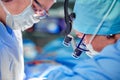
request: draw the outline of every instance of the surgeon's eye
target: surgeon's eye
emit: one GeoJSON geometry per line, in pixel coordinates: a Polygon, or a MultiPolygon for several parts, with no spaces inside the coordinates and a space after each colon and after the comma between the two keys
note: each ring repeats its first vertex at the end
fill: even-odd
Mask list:
{"type": "Polygon", "coordinates": [[[115,34],[111,34],[106,36],[108,38],[106,39],[111,39],[115,38],[115,34]]]}
{"type": "Polygon", "coordinates": [[[70,46],[71,42],[73,38],[74,37],[67,35],[69,36],[66,36],[63,42],[63,45],[68,46],[66,47],[70,46]]]}
{"type": "Polygon", "coordinates": [[[35,3],[37,2],[33,2],[32,7],[34,11],[42,11],[44,9],[42,7],[37,4],[35,3]]]}
{"type": "Polygon", "coordinates": [[[2,0],[0,1],[7,2],[14,1],[12,0],[2,0]]]}

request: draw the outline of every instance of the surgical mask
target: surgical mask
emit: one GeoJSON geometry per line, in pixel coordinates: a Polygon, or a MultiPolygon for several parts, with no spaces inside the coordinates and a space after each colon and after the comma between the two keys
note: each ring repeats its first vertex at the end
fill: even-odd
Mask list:
{"type": "Polygon", "coordinates": [[[92,44],[87,44],[86,46],[89,51],[84,52],[88,55],[88,56],[92,58],[93,57],[99,53],[100,52],[95,51],[93,48],[92,44]]]}
{"type": "Polygon", "coordinates": [[[24,10],[24,11],[19,14],[15,15],[10,14],[10,13],[6,8],[1,1],[1,0],[0,1],[0,3],[5,11],[7,15],[6,18],[6,24],[13,29],[16,30],[20,29],[20,30],[24,31],[24,30],[29,28],[33,26],[33,24],[39,22],[40,21],[40,17],[42,17],[47,14],[46,13],[44,10],[43,13],[42,15],[39,15],[39,17],[35,15],[34,10],[32,8],[32,0],[31,1],[30,5],[27,5],[29,6],[25,9],[24,10]]]}

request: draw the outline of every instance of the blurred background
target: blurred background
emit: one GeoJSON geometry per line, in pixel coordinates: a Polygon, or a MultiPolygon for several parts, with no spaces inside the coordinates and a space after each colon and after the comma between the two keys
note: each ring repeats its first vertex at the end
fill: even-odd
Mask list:
{"type": "MultiPolygon", "coordinates": [[[[28,44],[32,44],[31,47],[32,45],[33,47],[33,43],[35,47],[39,54],[40,52],[41,54],[42,49],[48,44],[52,41],[58,38],[63,37],[64,37],[64,31],[66,27],[64,20],[64,0],[57,0],[57,3],[54,4],[49,11],[49,17],[40,21],[39,23],[35,24],[32,28],[28,29],[27,30],[23,32],[23,42],[26,45],[23,46],[26,46],[27,43],[28,44]]],[[[70,0],[69,7],[69,12],[72,12],[75,0],[74,2],[74,0],[70,0]]],[[[26,47],[25,48],[24,50],[26,50],[26,47]]],[[[25,51],[26,52],[29,50],[25,51]]],[[[31,45],[28,46],[29,47],[31,45]]]]}
{"type": "MultiPolygon", "coordinates": [[[[23,32],[23,38],[24,54],[25,68],[26,80],[28,80],[30,78],[37,77],[37,78],[41,76],[42,77],[46,76],[45,75],[44,73],[51,72],[49,71],[59,65],[61,66],[65,66],[72,69],[73,66],[78,63],[79,60],[83,60],[83,59],[87,58],[86,55],[83,54],[81,58],[76,60],[71,56],[73,51],[72,47],[65,47],[62,43],[64,39],[64,31],[66,27],[64,20],[64,0],[57,0],[57,3],[54,4],[49,11],[49,17],[40,21],[40,22],[36,24],[32,27],[23,32]]],[[[69,12],[72,12],[75,0],[69,0],[69,12]]],[[[79,42],[79,39],[78,40],[79,42]]]]}
{"type": "MultiPolygon", "coordinates": [[[[58,37],[64,36],[64,30],[66,26],[65,27],[64,18],[64,0],[57,0],[57,3],[54,4],[49,11],[49,17],[40,21],[40,22],[36,24],[31,28],[23,32],[23,39],[29,39],[33,41],[38,47],[42,47],[49,42],[54,39],[58,37]]],[[[75,1],[74,0],[70,0],[69,6],[70,12],[72,11],[74,4],[75,1]]]]}

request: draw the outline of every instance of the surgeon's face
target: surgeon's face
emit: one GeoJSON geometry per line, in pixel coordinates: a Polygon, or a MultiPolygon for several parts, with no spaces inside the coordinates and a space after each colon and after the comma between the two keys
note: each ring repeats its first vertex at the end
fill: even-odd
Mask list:
{"type": "MultiPolygon", "coordinates": [[[[49,10],[54,3],[54,0],[37,0],[45,10],[49,10]]],[[[34,2],[36,1],[33,0],[33,4],[34,6],[34,2]]],[[[37,6],[36,5],[36,7],[37,7],[37,6]]]]}
{"type": "MultiPolygon", "coordinates": [[[[94,50],[99,52],[106,46],[110,44],[112,44],[116,41],[113,39],[109,39],[105,36],[96,35],[91,44],[92,44],[94,50]]],[[[87,34],[84,39],[85,44],[88,44],[90,40],[90,38],[93,36],[89,34],[87,34]]],[[[77,31],[76,30],[76,34],[80,39],[82,37],[83,33],[81,33],[77,31]]]]}
{"type": "Polygon", "coordinates": [[[43,8],[47,13],[48,11],[54,3],[54,0],[36,0],[38,2],[41,4],[41,7],[37,5],[37,2],[36,4],[35,0],[6,0],[2,0],[4,4],[7,8],[10,13],[14,14],[18,14],[22,12],[27,6],[31,4],[31,1],[32,1],[32,6],[35,12],[37,11],[41,11],[43,8]],[[14,4],[14,5],[13,6],[13,4],[14,4]]]}

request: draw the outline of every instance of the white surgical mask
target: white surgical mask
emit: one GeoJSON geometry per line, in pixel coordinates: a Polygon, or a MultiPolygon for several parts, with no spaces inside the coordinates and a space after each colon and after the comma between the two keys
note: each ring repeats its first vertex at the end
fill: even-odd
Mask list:
{"type": "Polygon", "coordinates": [[[92,44],[87,44],[86,46],[89,51],[86,52],[86,53],[89,57],[93,57],[99,53],[100,52],[95,51],[93,48],[92,44]]]}
{"type": "Polygon", "coordinates": [[[33,15],[35,15],[33,8],[32,10],[32,0],[31,1],[30,5],[27,5],[29,6],[25,9],[24,10],[24,11],[19,14],[15,15],[10,14],[10,13],[3,4],[1,0],[0,1],[0,3],[5,11],[7,15],[6,18],[6,24],[10,27],[15,30],[19,29],[23,31],[26,29],[27,29],[33,26],[33,24],[39,22],[40,20],[40,18],[39,18],[33,15]]]}

